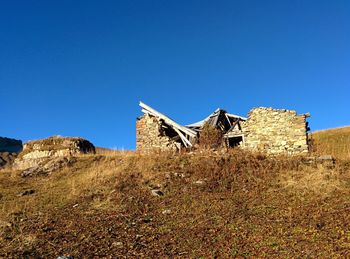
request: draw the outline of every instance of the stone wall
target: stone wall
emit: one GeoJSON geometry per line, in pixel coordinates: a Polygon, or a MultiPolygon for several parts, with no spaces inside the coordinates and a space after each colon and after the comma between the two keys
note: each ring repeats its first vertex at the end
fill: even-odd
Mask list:
{"type": "Polygon", "coordinates": [[[276,109],[260,107],[253,109],[249,112],[248,120],[241,125],[245,136],[243,147],[252,150],[264,151],[271,153],[299,154],[308,152],[308,141],[306,117],[305,115],[297,115],[295,110],[276,109]]]}
{"type": "Polygon", "coordinates": [[[177,143],[165,134],[162,121],[155,117],[146,114],[137,119],[136,126],[136,148],[138,152],[163,151],[174,151],[178,150],[177,143]]]}
{"type": "Polygon", "coordinates": [[[93,144],[87,140],[80,138],[66,137],[54,136],[49,138],[45,139],[31,141],[25,144],[22,151],[15,160],[14,165],[15,169],[23,170],[28,168],[37,166],[52,159],[66,157],[73,157],[82,154],[92,153],[93,155],[95,152],[95,148],[93,144]]]}

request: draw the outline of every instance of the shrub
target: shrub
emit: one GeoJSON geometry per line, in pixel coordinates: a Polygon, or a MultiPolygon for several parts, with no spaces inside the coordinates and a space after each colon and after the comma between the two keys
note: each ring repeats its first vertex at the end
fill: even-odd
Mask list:
{"type": "Polygon", "coordinates": [[[223,132],[219,129],[210,125],[210,124],[206,122],[203,127],[200,133],[199,139],[198,144],[199,142],[199,147],[206,148],[216,148],[220,147],[223,143],[223,132]]]}

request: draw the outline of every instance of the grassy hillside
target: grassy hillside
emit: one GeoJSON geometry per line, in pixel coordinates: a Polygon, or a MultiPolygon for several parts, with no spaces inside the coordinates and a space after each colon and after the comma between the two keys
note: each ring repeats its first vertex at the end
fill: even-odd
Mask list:
{"type": "Polygon", "coordinates": [[[233,150],[225,154],[206,152],[194,154],[157,154],[142,156],[132,153],[101,150],[102,154],[81,156],[71,166],[47,176],[21,178],[17,172],[0,172],[0,257],[13,258],[55,258],[62,255],[70,255],[76,258],[88,257],[105,258],[167,258],[288,257],[350,257],[350,180],[349,163],[341,162],[332,168],[308,163],[302,158],[288,158],[284,157],[268,158],[263,155],[233,150]],[[152,195],[152,189],[158,189],[159,196],[152,195]]]}
{"type": "Polygon", "coordinates": [[[342,127],[344,128],[339,128],[320,131],[315,132],[311,135],[313,139],[314,143],[314,149],[316,153],[321,154],[329,154],[339,159],[345,159],[350,160],[350,127],[342,127]]]}

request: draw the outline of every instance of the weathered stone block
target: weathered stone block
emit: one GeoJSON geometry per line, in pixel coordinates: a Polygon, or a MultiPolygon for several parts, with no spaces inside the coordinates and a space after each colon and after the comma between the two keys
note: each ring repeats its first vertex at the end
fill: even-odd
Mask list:
{"type": "Polygon", "coordinates": [[[95,153],[95,148],[93,144],[86,140],[81,138],[77,138],[65,137],[54,136],[46,139],[31,141],[25,144],[22,152],[19,154],[14,163],[14,167],[18,169],[23,170],[32,167],[37,166],[43,162],[50,159],[60,157],[71,157],[82,154],[91,153],[95,153]]]}

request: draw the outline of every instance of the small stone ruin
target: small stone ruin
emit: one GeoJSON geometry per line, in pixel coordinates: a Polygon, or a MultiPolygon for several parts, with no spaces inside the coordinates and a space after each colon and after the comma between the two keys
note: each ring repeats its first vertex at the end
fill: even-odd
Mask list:
{"type": "Polygon", "coordinates": [[[265,152],[271,154],[307,154],[309,150],[309,145],[308,134],[309,128],[306,119],[311,115],[307,114],[298,115],[295,110],[277,109],[262,107],[255,108],[250,111],[247,118],[229,113],[222,109],[218,109],[203,120],[186,126],[179,125],[173,120],[141,102],[140,103],[144,115],[138,118],[136,124],[136,145],[137,151],[142,153],[154,151],[173,151],[195,148],[204,125],[208,124],[222,131],[224,144],[228,147],[238,147],[254,151],[265,152]]]}
{"type": "Polygon", "coordinates": [[[82,154],[95,153],[95,149],[94,145],[87,140],[82,138],[72,137],[66,137],[54,136],[46,139],[36,140],[24,144],[23,151],[19,154],[14,163],[13,168],[20,170],[29,170],[30,172],[34,172],[42,170],[50,171],[52,169],[57,169],[57,165],[63,165],[59,167],[61,167],[70,162],[70,158],[77,156],[82,154]]]}

